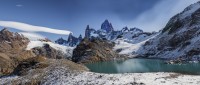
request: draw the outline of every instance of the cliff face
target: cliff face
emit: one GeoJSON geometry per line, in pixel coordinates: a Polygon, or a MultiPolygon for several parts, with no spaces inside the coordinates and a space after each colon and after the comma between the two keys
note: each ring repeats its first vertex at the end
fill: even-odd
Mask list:
{"type": "Polygon", "coordinates": [[[117,53],[112,50],[112,49],[114,45],[114,43],[111,43],[107,41],[99,39],[94,39],[90,40],[88,39],[84,39],[74,50],[73,52],[72,61],[80,63],[89,63],[93,62],[104,61],[111,60],[115,58],[119,58],[120,57],[117,53]]]}

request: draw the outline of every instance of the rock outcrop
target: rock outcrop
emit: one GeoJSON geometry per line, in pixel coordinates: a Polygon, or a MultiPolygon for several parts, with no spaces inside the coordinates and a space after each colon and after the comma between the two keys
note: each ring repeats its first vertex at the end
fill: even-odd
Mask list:
{"type": "Polygon", "coordinates": [[[36,47],[32,49],[33,53],[38,56],[44,56],[48,58],[55,59],[64,59],[65,57],[65,55],[60,51],[53,48],[48,44],[44,44],[44,46],[42,47],[36,47]]]}
{"type": "Polygon", "coordinates": [[[30,58],[20,62],[16,68],[14,70],[12,74],[20,76],[26,75],[29,73],[27,72],[33,69],[43,69],[47,67],[48,67],[49,64],[45,63],[43,63],[47,61],[47,58],[46,57],[38,56],[36,57],[30,58]]]}
{"type": "Polygon", "coordinates": [[[24,36],[17,33],[13,33],[9,31],[6,28],[0,31],[0,73],[5,74],[7,74],[11,73],[18,63],[19,62],[25,59],[26,59],[30,58],[34,56],[34,54],[30,51],[25,50],[27,45],[28,45],[29,41],[29,39],[24,37],[24,36]]]}
{"type": "Polygon", "coordinates": [[[104,40],[102,40],[97,38],[90,40],[86,38],[74,49],[72,59],[72,61],[80,63],[89,63],[101,61],[106,61],[111,60],[115,58],[119,58],[120,57],[117,53],[112,50],[112,49],[114,45],[115,44],[104,40]]]}

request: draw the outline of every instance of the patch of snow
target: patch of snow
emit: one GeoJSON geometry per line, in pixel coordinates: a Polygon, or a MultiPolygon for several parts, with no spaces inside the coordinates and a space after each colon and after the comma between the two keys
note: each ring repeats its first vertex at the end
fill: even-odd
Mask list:
{"type": "Polygon", "coordinates": [[[114,51],[115,49],[115,51],[120,49],[122,50],[118,53],[121,54],[128,54],[130,56],[134,56],[139,50],[146,42],[147,41],[157,36],[159,33],[158,34],[150,36],[146,37],[148,38],[143,38],[143,37],[140,39],[134,41],[133,39],[131,44],[131,40],[123,39],[118,39],[115,41],[115,45],[113,49],[114,51]]]}
{"type": "Polygon", "coordinates": [[[11,85],[8,83],[12,83],[9,81],[15,80],[13,79],[18,79],[20,77],[18,76],[8,76],[4,77],[0,77],[0,85],[6,85],[4,84],[11,85]]]}
{"type": "Polygon", "coordinates": [[[89,72],[71,73],[69,73],[64,70],[66,68],[59,68],[61,69],[56,69],[50,74],[52,75],[48,75],[44,78],[46,78],[43,84],[44,85],[75,85],[73,84],[82,85],[131,85],[135,83],[139,84],[152,85],[191,85],[199,85],[200,83],[200,76],[184,75],[172,73],[162,73],[164,72],[156,73],[133,73],[115,74],[105,74],[89,72]]]}
{"type": "Polygon", "coordinates": [[[75,47],[66,46],[53,43],[54,42],[50,42],[36,41],[30,41],[26,49],[26,50],[30,50],[36,47],[43,47],[44,44],[48,44],[53,48],[62,52],[66,54],[69,53],[68,51],[70,51],[71,54],[72,52],[75,47]]]}
{"type": "MultiPolygon", "coordinates": [[[[83,72],[73,71],[66,67],[58,66],[52,69],[46,70],[45,71],[44,73],[46,74],[41,80],[41,85],[133,85],[137,84],[152,85],[200,85],[200,76],[198,75],[187,75],[172,73],[159,72],[155,73],[132,73],[114,74],[106,74],[90,72],[83,72]]],[[[16,83],[12,81],[19,80],[21,81],[19,82],[29,82],[29,78],[27,78],[23,76],[14,76],[8,77],[10,76],[6,77],[1,77],[0,80],[0,84],[3,85],[7,84],[11,84],[16,83]]]]}

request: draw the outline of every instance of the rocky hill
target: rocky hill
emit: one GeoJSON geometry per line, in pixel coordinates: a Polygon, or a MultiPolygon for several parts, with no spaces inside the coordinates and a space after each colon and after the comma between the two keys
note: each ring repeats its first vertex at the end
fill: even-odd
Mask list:
{"type": "Polygon", "coordinates": [[[119,55],[114,51],[111,49],[114,47],[114,43],[103,40],[97,38],[90,40],[86,38],[78,45],[77,46],[74,50],[73,52],[72,61],[80,63],[90,63],[94,62],[103,61],[113,60],[115,58],[120,58],[120,55],[119,55]]]}
{"type": "Polygon", "coordinates": [[[16,68],[19,63],[27,59],[40,56],[43,56],[47,58],[58,59],[64,59],[68,58],[69,55],[71,55],[69,51],[69,54],[67,50],[68,49],[72,51],[72,48],[65,47],[61,46],[54,44],[49,41],[39,41],[41,40],[35,41],[31,41],[27,38],[20,34],[11,32],[9,31],[6,28],[0,31],[0,74],[9,74],[16,68]],[[65,50],[60,50],[62,48],[65,50]],[[38,43],[33,43],[36,42],[38,43]]]}
{"type": "Polygon", "coordinates": [[[199,58],[200,52],[200,35],[199,37],[200,31],[200,2],[196,2],[198,3],[193,4],[188,7],[182,12],[176,15],[170,19],[170,20],[159,35],[156,37],[146,42],[143,47],[141,47],[140,51],[138,52],[144,56],[169,59],[181,61],[200,61],[200,56],[199,58]]]}
{"type": "Polygon", "coordinates": [[[9,31],[6,28],[0,31],[0,73],[7,74],[13,71],[13,69],[18,63],[19,62],[23,60],[34,56],[34,55],[31,51],[25,50],[27,45],[28,45],[29,41],[30,42],[28,38],[25,38],[24,36],[17,33],[13,33],[9,31]]]}

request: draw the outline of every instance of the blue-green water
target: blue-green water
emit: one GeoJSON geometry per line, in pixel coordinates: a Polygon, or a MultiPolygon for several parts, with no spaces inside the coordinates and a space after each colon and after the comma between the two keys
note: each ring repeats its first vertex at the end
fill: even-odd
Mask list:
{"type": "Polygon", "coordinates": [[[154,72],[174,72],[178,73],[195,74],[200,74],[200,63],[196,63],[178,64],[164,64],[166,63],[162,60],[152,59],[128,59],[130,60],[121,61],[117,61],[101,62],[86,64],[86,66],[91,70],[89,71],[100,73],[137,73],[154,72]]]}

